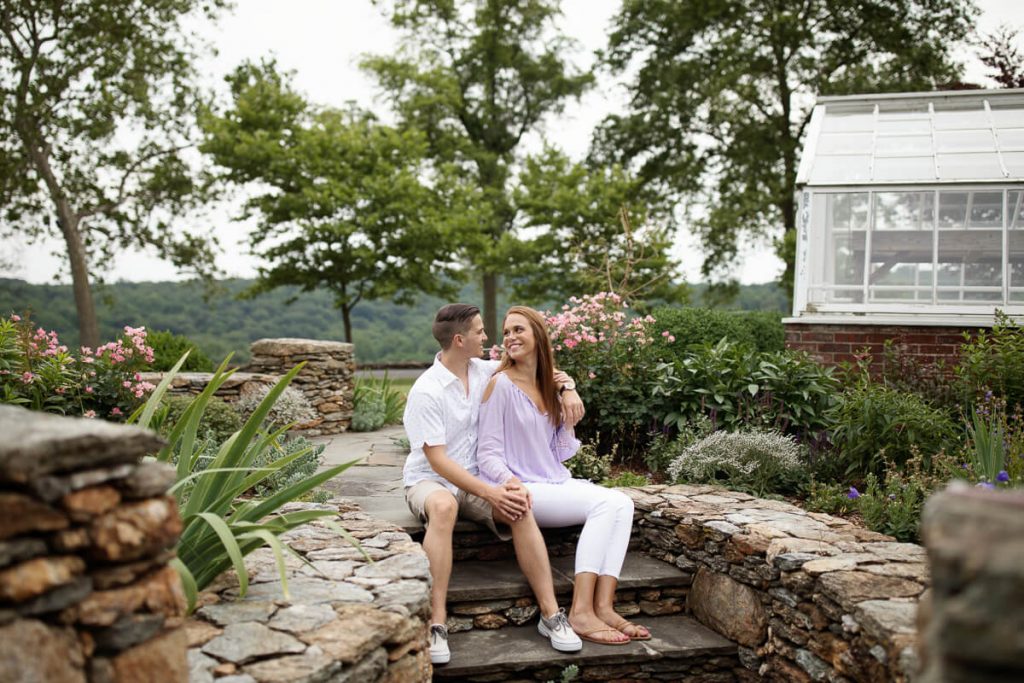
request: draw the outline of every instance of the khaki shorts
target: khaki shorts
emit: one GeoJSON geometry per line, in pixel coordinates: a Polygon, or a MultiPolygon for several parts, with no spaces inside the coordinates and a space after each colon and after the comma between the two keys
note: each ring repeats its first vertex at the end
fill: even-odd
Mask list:
{"type": "Polygon", "coordinates": [[[410,510],[416,517],[425,523],[429,523],[425,508],[428,497],[437,491],[443,491],[455,497],[458,505],[458,517],[479,523],[485,526],[501,539],[506,541],[512,538],[511,533],[507,525],[495,523],[491,504],[479,497],[459,489],[456,494],[452,494],[446,487],[437,481],[429,480],[423,480],[405,489],[405,497],[410,510]]]}

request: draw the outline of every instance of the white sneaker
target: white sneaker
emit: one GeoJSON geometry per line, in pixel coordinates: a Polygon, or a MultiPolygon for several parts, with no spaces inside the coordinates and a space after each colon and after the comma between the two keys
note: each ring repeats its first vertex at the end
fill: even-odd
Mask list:
{"type": "Polygon", "coordinates": [[[551,618],[545,618],[542,614],[538,624],[538,630],[541,635],[548,637],[553,648],[561,652],[576,652],[581,650],[583,645],[582,641],[572,628],[563,609],[559,609],[551,618]]]}
{"type": "Polygon", "coordinates": [[[448,643],[448,634],[446,626],[442,624],[432,624],[430,627],[430,646],[429,651],[432,664],[447,664],[450,660],[450,651],[448,643]]]}

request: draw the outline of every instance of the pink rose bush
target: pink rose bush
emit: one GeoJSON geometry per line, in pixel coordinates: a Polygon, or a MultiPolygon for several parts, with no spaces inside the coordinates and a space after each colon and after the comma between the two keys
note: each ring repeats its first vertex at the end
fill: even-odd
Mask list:
{"type": "Polygon", "coordinates": [[[0,402],[23,405],[32,409],[87,417],[119,420],[132,413],[155,386],[142,380],[140,372],[145,371],[153,361],[153,349],[146,344],[146,328],[125,326],[122,337],[94,349],[81,346],[76,354],[60,341],[56,332],[35,327],[29,320],[16,315],[0,319],[0,402]]]}
{"type": "Polygon", "coordinates": [[[674,342],[672,333],[658,329],[655,317],[633,314],[620,296],[612,292],[601,292],[572,298],[557,313],[547,312],[546,317],[558,366],[573,377],[587,410],[584,420],[576,429],[583,439],[599,439],[602,444],[620,443],[620,454],[628,457],[645,440],[648,432],[659,429],[663,412],[659,398],[650,391],[659,376],[656,338],[674,342]]]}

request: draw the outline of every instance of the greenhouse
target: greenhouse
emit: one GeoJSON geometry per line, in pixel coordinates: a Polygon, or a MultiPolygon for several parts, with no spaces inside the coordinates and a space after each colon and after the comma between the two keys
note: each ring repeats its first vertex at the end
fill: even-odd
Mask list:
{"type": "Polygon", "coordinates": [[[799,213],[793,316],[786,323],[931,325],[981,327],[990,325],[997,308],[1013,315],[1024,314],[1024,89],[1011,89],[829,97],[820,97],[812,114],[797,178],[799,213]]]}

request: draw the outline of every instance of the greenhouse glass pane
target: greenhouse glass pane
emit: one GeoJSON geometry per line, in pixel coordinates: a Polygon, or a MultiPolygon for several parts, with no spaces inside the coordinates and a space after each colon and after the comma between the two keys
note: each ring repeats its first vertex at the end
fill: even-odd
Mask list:
{"type": "Polygon", "coordinates": [[[824,182],[847,181],[852,182],[870,180],[870,156],[864,155],[855,155],[833,156],[820,155],[815,158],[811,174],[811,182],[824,182]]]}
{"type": "Polygon", "coordinates": [[[916,116],[910,119],[896,120],[888,119],[883,116],[879,118],[877,129],[879,135],[885,135],[930,132],[930,124],[928,118],[916,116]]]}
{"type": "Polygon", "coordinates": [[[1024,150],[1024,129],[1020,128],[1002,129],[998,130],[997,134],[1000,150],[1004,152],[1015,150],[1024,150]]]}
{"type": "Polygon", "coordinates": [[[995,151],[995,140],[991,130],[950,130],[950,131],[936,131],[936,147],[938,152],[987,151],[995,151]]]}
{"type": "Polygon", "coordinates": [[[1011,107],[1005,107],[993,106],[991,109],[991,119],[997,128],[1004,128],[1021,127],[1021,109],[1019,105],[1015,105],[1011,107]]]}
{"type": "Polygon", "coordinates": [[[1009,287],[1010,285],[1009,301],[1019,303],[1024,301],[1024,191],[1012,190],[1007,193],[1007,208],[1009,216],[1008,225],[1010,229],[1008,236],[1009,287]]]}
{"type": "Polygon", "coordinates": [[[999,192],[970,192],[970,211],[969,228],[1002,228],[1003,204],[1002,206],[1003,194],[1000,190],[999,192]]]}
{"type": "Polygon", "coordinates": [[[932,139],[930,135],[914,135],[880,136],[875,140],[875,155],[909,154],[928,155],[933,153],[932,139]]]}
{"type": "Polygon", "coordinates": [[[875,194],[875,230],[911,230],[932,229],[934,222],[933,217],[934,209],[933,192],[880,192],[875,194]]]}
{"type": "Polygon", "coordinates": [[[1012,178],[1020,178],[1024,177],[1024,152],[1007,152],[1003,151],[1001,155],[1003,163],[1012,178]]]}
{"type": "Polygon", "coordinates": [[[938,154],[939,178],[945,180],[954,180],[989,179],[1004,178],[997,156],[993,153],[964,153],[962,154],[938,154]]]}
{"type": "Polygon", "coordinates": [[[869,301],[880,303],[902,301],[924,302],[931,303],[933,278],[932,263],[905,262],[895,255],[888,258],[880,256],[876,259],[873,255],[869,288],[869,301]]]}
{"type": "Polygon", "coordinates": [[[938,300],[944,302],[985,303],[997,303],[1002,301],[1002,230],[991,229],[987,230],[976,229],[972,230],[951,230],[940,232],[938,238],[938,300]]]}
{"type": "Polygon", "coordinates": [[[905,181],[930,180],[935,178],[935,167],[933,157],[929,156],[919,157],[875,157],[873,179],[878,180],[905,181]]]}
{"type": "Polygon", "coordinates": [[[968,110],[952,110],[948,111],[936,110],[933,116],[933,123],[936,130],[961,129],[985,129],[990,127],[986,112],[980,106],[976,109],[968,110]]]}
{"type": "Polygon", "coordinates": [[[859,113],[837,114],[826,110],[826,114],[822,122],[822,132],[869,132],[874,130],[874,117],[873,113],[859,113]]]}
{"type": "Polygon", "coordinates": [[[943,229],[960,229],[966,227],[967,206],[969,193],[965,192],[940,192],[939,197],[939,207],[938,228],[943,229]]]}
{"type": "Polygon", "coordinates": [[[858,153],[870,148],[873,136],[869,133],[822,133],[817,140],[816,153],[826,155],[833,154],[858,153]]]}
{"type": "Polygon", "coordinates": [[[827,195],[826,205],[827,261],[823,280],[827,288],[826,300],[834,302],[861,303],[863,299],[863,283],[864,253],[868,220],[868,193],[835,193],[827,195]],[[851,288],[829,287],[833,285],[851,285],[851,288]]]}

